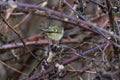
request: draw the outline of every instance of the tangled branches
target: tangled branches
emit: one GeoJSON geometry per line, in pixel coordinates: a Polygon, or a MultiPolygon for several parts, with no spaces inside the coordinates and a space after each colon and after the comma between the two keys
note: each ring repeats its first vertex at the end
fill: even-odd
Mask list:
{"type": "MultiPolygon", "coordinates": [[[[29,80],[42,79],[46,80],[65,79],[69,79],[69,76],[72,77],[72,74],[75,74],[74,80],[78,79],[82,80],[84,79],[99,80],[103,79],[111,80],[116,79],[114,80],[119,80],[120,68],[120,62],[119,64],[120,58],[120,33],[119,28],[120,30],[119,17],[119,6],[114,4],[118,1],[115,2],[108,0],[103,1],[99,0],[98,1],[94,0],[55,0],[43,0],[35,4],[22,3],[18,1],[14,2],[15,1],[9,2],[4,2],[0,1],[1,10],[1,14],[0,41],[0,62],[1,66],[5,66],[8,67],[2,70],[7,71],[7,68],[9,68],[10,73],[4,73],[3,75],[7,77],[7,79],[11,79],[16,80],[24,78],[29,80]],[[47,31],[49,29],[55,29],[49,27],[58,26],[64,27],[64,34],[61,40],[55,41],[57,40],[51,40],[48,35],[46,37],[47,31]]],[[[49,34],[56,34],[52,38],[59,32],[59,28],[58,31],[54,30],[48,32],[50,32],[49,34]]],[[[58,37],[60,36],[56,36],[56,38],[58,37]]]]}

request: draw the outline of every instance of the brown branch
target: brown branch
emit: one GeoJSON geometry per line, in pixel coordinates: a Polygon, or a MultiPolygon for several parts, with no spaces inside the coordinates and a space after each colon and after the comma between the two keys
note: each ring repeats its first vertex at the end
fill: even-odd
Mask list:
{"type": "Polygon", "coordinates": [[[91,2],[97,5],[102,9],[107,9],[107,7],[101,4],[94,0],[88,0],[91,2]]]}
{"type": "MultiPolygon", "coordinates": [[[[48,74],[50,72],[55,69],[55,66],[53,65],[51,65],[48,70],[47,70],[43,72],[32,75],[28,80],[34,80],[43,76],[44,75],[48,74]]],[[[77,53],[80,54],[85,55],[89,55],[88,54],[93,52],[94,53],[99,50],[99,48],[103,49],[106,45],[107,44],[109,43],[104,43],[106,44],[99,45],[99,47],[96,47],[88,50],[81,53],[77,53]]],[[[79,56],[73,56],[73,57],[67,60],[63,61],[63,63],[61,64],[66,65],[79,59],[81,57],[79,56]]]]}
{"type": "Polygon", "coordinates": [[[22,43],[24,47],[34,58],[38,60],[37,58],[26,45],[21,35],[8,23],[5,18],[1,15],[2,18],[4,23],[17,35],[22,43]]]}
{"type": "MultiPolygon", "coordinates": [[[[63,13],[56,11],[53,10],[48,8],[35,5],[23,3],[17,2],[15,3],[20,7],[24,7],[28,8],[41,10],[44,11],[50,15],[50,16],[53,15],[57,16],[57,17],[65,19],[66,18],[69,20],[67,21],[72,20],[74,22],[76,22],[74,23],[79,25],[77,26],[79,26],[86,29],[87,28],[88,29],[89,27],[90,31],[92,28],[95,32],[97,30],[95,29],[100,30],[98,31],[105,33],[103,34],[108,34],[110,36],[120,40],[120,37],[118,35],[114,34],[113,34],[110,32],[102,28],[99,27],[101,26],[98,26],[87,20],[88,21],[84,21],[72,16],[66,15],[63,13]]],[[[9,4],[5,2],[1,2],[0,0],[0,5],[7,5],[9,4]]]]}
{"type": "Polygon", "coordinates": [[[113,15],[112,5],[110,0],[106,0],[107,7],[109,18],[110,24],[113,32],[115,28],[114,15],[113,17],[114,13],[113,15]]]}
{"type": "Polygon", "coordinates": [[[87,21],[87,19],[86,19],[75,10],[74,10],[70,4],[65,0],[63,0],[63,3],[67,5],[73,12],[79,16],[79,18],[85,21],[87,21]]]}
{"type": "MultiPolygon", "coordinates": [[[[23,43],[19,42],[15,43],[13,43],[0,46],[0,51],[2,55],[2,51],[3,52],[7,51],[11,49],[22,48],[24,47],[23,43]]],[[[29,41],[25,42],[25,45],[28,46],[39,45],[37,46],[46,45],[48,44],[48,40],[44,39],[45,40],[33,41],[29,41]]],[[[65,39],[61,40],[61,43],[79,43],[79,40],[75,39],[65,39]]]]}
{"type": "Polygon", "coordinates": [[[41,39],[45,37],[43,34],[37,34],[35,35],[34,35],[28,38],[26,41],[39,41],[37,40],[41,39]]]}
{"type": "Polygon", "coordinates": [[[0,60],[0,63],[10,69],[18,73],[22,74],[26,76],[28,76],[28,74],[26,73],[24,73],[16,69],[11,66],[0,60]]]}

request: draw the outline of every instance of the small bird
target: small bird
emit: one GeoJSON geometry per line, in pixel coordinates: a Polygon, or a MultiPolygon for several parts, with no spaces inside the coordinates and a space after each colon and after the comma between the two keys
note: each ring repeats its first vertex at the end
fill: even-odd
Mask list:
{"type": "Polygon", "coordinates": [[[52,26],[45,30],[41,29],[43,31],[44,31],[48,38],[50,38],[51,40],[60,41],[58,40],[62,39],[63,35],[64,35],[64,31],[63,27],[59,26],[55,25],[57,26],[52,26]]]}

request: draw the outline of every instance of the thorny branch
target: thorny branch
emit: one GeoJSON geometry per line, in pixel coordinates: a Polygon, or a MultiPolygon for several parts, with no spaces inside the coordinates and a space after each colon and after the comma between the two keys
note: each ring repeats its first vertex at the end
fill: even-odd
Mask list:
{"type": "MultiPolygon", "coordinates": [[[[88,30],[90,31],[98,34],[102,36],[103,36],[104,39],[105,37],[108,42],[104,43],[103,43],[100,45],[94,48],[92,48],[86,51],[79,53],[77,53],[78,55],[76,55],[68,59],[63,61],[62,64],[65,65],[69,64],[81,58],[87,58],[85,57],[81,57],[83,56],[87,56],[86,55],[94,53],[100,49],[104,49],[105,46],[109,44],[110,45],[116,45],[119,49],[119,43],[117,43],[113,40],[111,39],[115,38],[119,41],[120,40],[120,36],[112,32],[108,31],[93,23],[86,19],[82,16],[79,14],[78,14],[76,10],[72,9],[72,6],[65,0],[62,1],[73,11],[82,18],[80,19],[76,17],[72,16],[70,16],[65,14],[48,8],[39,6],[38,5],[22,3],[18,2],[15,2],[15,5],[16,3],[18,7],[23,7],[25,8],[38,10],[43,11],[49,15],[44,15],[41,13],[38,13],[34,12],[33,14],[41,15],[42,14],[42,16],[47,17],[54,19],[77,26],[81,27],[79,28],[85,28],[83,29],[88,30]],[[78,56],[80,55],[78,54],[82,55],[82,56],[78,56]],[[107,35],[104,35],[105,34],[107,35]]],[[[24,40],[23,39],[17,31],[13,28],[12,27],[4,18],[5,17],[2,17],[4,22],[8,25],[8,27],[14,31],[19,38],[20,38],[21,42],[18,42],[9,44],[5,44],[1,46],[0,47],[0,54],[2,54],[2,52],[5,52],[11,49],[22,48],[24,47],[29,52],[37,59],[37,57],[32,53],[28,47],[29,46],[37,45],[39,46],[49,44],[48,40],[44,39],[41,38],[44,36],[40,34],[39,37],[37,36],[32,37],[27,39],[26,41],[24,40]],[[36,37],[36,39],[33,38],[36,37]],[[39,39],[40,37],[41,39],[39,39]]],[[[42,72],[37,73],[32,75],[28,80],[34,80],[40,77],[42,78],[45,75],[49,73],[56,68],[55,67],[54,65],[50,65],[48,69],[42,72]]],[[[114,25],[112,24],[114,19],[109,16],[112,16],[113,17],[112,13],[113,12],[109,11],[109,8],[110,4],[107,4],[107,8],[104,6],[92,0],[89,0],[92,2],[97,5],[98,5],[102,8],[106,9],[108,8],[109,17],[110,19],[111,27],[114,27],[114,25]]],[[[64,39],[60,42],[63,43],[79,43],[79,40],[75,39],[64,39]]],[[[23,73],[18,71],[15,69],[13,69],[9,66],[4,63],[5,62],[0,61],[0,62],[6,66],[7,66],[13,70],[19,73],[23,74],[23,73]]],[[[0,0],[0,4],[1,6],[5,6],[10,5],[6,2],[1,2],[0,0]]],[[[107,3],[109,3],[109,0],[106,0],[107,3]]],[[[29,9],[27,12],[29,13],[29,9]]],[[[76,70],[75,72],[77,72],[76,70]]]]}
{"type": "MultiPolygon", "coordinates": [[[[41,73],[37,73],[37,74],[31,76],[28,80],[36,80],[34,79],[39,78],[43,76],[44,75],[45,75],[50,72],[56,67],[52,65],[51,65],[49,69],[41,73]]],[[[105,44],[101,44],[103,45],[99,45],[99,47],[96,47],[91,49],[84,52],[79,53],[77,54],[86,55],[88,54],[96,51],[99,50],[100,47],[101,49],[105,47],[107,45],[105,44]]],[[[63,61],[63,63],[61,64],[66,65],[79,59],[81,57],[79,56],[73,56],[73,57],[67,60],[63,61]]]]}
{"type": "MultiPolygon", "coordinates": [[[[71,22],[71,19],[74,23],[75,21],[75,25],[77,22],[78,26],[79,26],[86,29],[86,28],[91,30],[92,28],[95,32],[97,28],[98,31],[99,30],[105,34],[107,34],[112,37],[119,39],[120,39],[120,37],[119,36],[104,29],[100,28],[101,27],[94,24],[89,21],[84,21],[79,19],[72,16],[69,16],[59,12],[55,11],[54,10],[39,6],[30,4],[22,3],[20,3],[16,2],[16,3],[18,6],[23,7],[35,9],[42,10],[46,12],[50,15],[54,15],[60,18],[64,18],[63,19],[67,18],[68,20],[66,22],[70,20],[71,22]]],[[[5,2],[1,2],[0,0],[0,5],[9,5],[5,2]]],[[[100,34],[100,33],[99,32],[99,34],[100,34]]]]}

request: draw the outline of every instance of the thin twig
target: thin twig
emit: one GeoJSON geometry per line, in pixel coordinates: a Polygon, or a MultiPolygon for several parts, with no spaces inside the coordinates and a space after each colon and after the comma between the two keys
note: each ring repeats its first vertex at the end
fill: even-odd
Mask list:
{"type": "Polygon", "coordinates": [[[2,18],[4,23],[17,35],[21,41],[24,47],[35,59],[39,60],[31,51],[26,45],[24,41],[23,40],[23,39],[19,33],[8,23],[2,15],[0,15],[2,18]]]}
{"type": "Polygon", "coordinates": [[[12,67],[4,62],[0,60],[0,63],[3,65],[16,72],[24,75],[24,76],[28,76],[28,74],[26,73],[24,73],[12,67]]]}
{"type": "MultiPolygon", "coordinates": [[[[75,17],[66,15],[63,13],[56,11],[53,10],[48,8],[35,5],[29,4],[24,3],[16,2],[17,5],[21,7],[25,7],[35,9],[41,10],[46,12],[50,14],[50,15],[54,15],[58,17],[66,19],[65,18],[67,18],[69,20],[71,20],[77,24],[79,25],[77,26],[79,26],[86,29],[86,27],[90,29],[91,31],[91,29],[96,30],[96,29],[99,30],[105,34],[109,34],[108,35],[117,39],[120,40],[120,37],[118,35],[114,34],[113,34],[110,32],[104,29],[99,26],[98,26],[87,20],[88,21],[81,20],[75,17]]],[[[5,2],[1,2],[0,0],[0,5],[4,5],[2,4],[7,5],[9,5],[5,2]]],[[[100,33],[99,32],[99,34],[100,34],[100,33]]]]}
{"type": "Polygon", "coordinates": [[[97,5],[101,8],[103,9],[107,9],[107,7],[99,3],[94,0],[88,0],[91,2],[97,5]]]}
{"type": "MultiPolygon", "coordinates": [[[[42,76],[47,74],[52,71],[55,67],[54,65],[51,65],[48,70],[47,70],[43,72],[32,75],[28,80],[34,80],[40,77],[42,77],[42,76]]],[[[99,48],[104,48],[105,47],[107,43],[103,44],[98,47],[96,47],[81,53],[79,54],[86,55],[88,54],[99,50],[99,48]]],[[[79,59],[81,57],[79,56],[73,56],[73,57],[67,60],[63,61],[63,63],[61,64],[66,65],[79,59]]]]}
{"type": "Polygon", "coordinates": [[[70,4],[65,0],[63,0],[63,3],[67,5],[74,13],[78,15],[80,19],[87,21],[87,19],[86,19],[75,10],[74,10],[70,4]]]}

